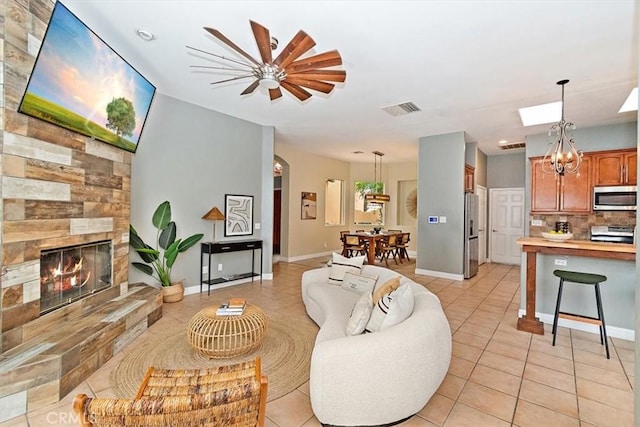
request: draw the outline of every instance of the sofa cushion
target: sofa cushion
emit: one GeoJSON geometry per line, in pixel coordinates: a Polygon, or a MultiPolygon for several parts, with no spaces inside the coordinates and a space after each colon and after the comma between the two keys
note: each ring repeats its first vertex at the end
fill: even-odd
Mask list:
{"type": "Polygon", "coordinates": [[[373,308],[372,297],[372,292],[367,292],[362,294],[356,303],[352,311],[346,327],[346,335],[357,335],[363,333],[368,322],[373,308]]]}
{"type": "Polygon", "coordinates": [[[372,309],[371,315],[365,329],[369,332],[376,332],[400,323],[408,318],[412,313],[414,306],[414,297],[409,283],[405,283],[392,292],[383,296],[372,309]]]}
{"type": "Polygon", "coordinates": [[[364,262],[365,256],[361,256],[348,258],[336,253],[332,253],[332,262],[328,282],[333,285],[341,285],[346,272],[351,272],[357,274],[359,274],[362,268],[364,262]]]}
{"type": "Polygon", "coordinates": [[[400,285],[400,276],[396,276],[388,280],[377,289],[375,291],[373,295],[373,304],[375,305],[383,296],[388,294],[392,292],[397,289],[400,285]]]}
{"type": "Polygon", "coordinates": [[[367,276],[360,274],[356,274],[349,272],[345,273],[341,287],[347,291],[354,292],[360,295],[367,293],[372,294],[374,288],[378,277],[367,276]]]}

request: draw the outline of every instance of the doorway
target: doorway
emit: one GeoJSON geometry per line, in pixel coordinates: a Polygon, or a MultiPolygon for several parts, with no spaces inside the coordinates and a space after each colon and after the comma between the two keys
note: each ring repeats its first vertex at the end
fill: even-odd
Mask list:
{"type": "Polygon", "coordinates": [[[524,236],[525,206],[524,200],[525,196],[524,188],[506,188],[502,189],[489,189],[490,210],[489,213],[491,234],[490,237],[490,258],[492,262],[517,265],[521,264],[521,249],[516,243],[517,239],[524,236]]]}

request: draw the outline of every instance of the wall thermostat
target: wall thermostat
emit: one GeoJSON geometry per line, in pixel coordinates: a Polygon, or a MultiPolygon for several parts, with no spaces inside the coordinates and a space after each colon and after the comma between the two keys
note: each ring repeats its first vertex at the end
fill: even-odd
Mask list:
{"type": "Polygon", "coordinates": [[[428,219],[428,223],[433,224],[437,224],[438,222],[438,216],[429,216],[428,219]]]}

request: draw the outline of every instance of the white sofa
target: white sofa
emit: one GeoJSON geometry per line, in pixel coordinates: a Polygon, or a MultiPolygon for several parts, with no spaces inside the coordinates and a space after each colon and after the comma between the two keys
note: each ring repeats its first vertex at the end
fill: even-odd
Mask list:
{"type": "Polygon", "coordinates": [[[313,412],[322,424],[346,426],[367,426],[393,423],[412,416],[421,410],[441,384],[448,370],[451,358],[451,331],[438,298],[422,286],[391,270],[365,264],[360,274],[368,276],[377,276],[376,289],[389,279],[399,276],[401,285],[409,280],[414,296],[414,309],[409,318],[398,324],[377,332],[351,336],[346,335],[346,325],[359,295],[335,285],[328,284],[330,267],[306,271],[302,277],[302,297],[308,314],[320,327],[312,354],[310,374],[310,395],[313,412]]]}

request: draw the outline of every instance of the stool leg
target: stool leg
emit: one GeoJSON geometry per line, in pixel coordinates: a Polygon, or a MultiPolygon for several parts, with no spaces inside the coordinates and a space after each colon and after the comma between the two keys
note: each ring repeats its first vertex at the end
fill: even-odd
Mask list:
{"type": "Polygon", "coordinates": [[[552,331],[553,336],[552,345],[555,346],[557,330],[558,321],[560,309],[562,293],[563,287],[564,279],[561,278],[560,280],[558,293],[556,307],[554,316],[554,320],[553,324],[552,331]]]}
{"type": "Polygon", "coordinates": [[[603,339],[605,347],[607,359],[610,359],[610,355],[608,345],[608,341],[606,333],[606,329],[604,316],[601,299],[599,284],[596,284],[595,287],[597,307],[598,311],[598,315],[602,323],[600,327],[601,331],[601,342],[603,339]]]}

